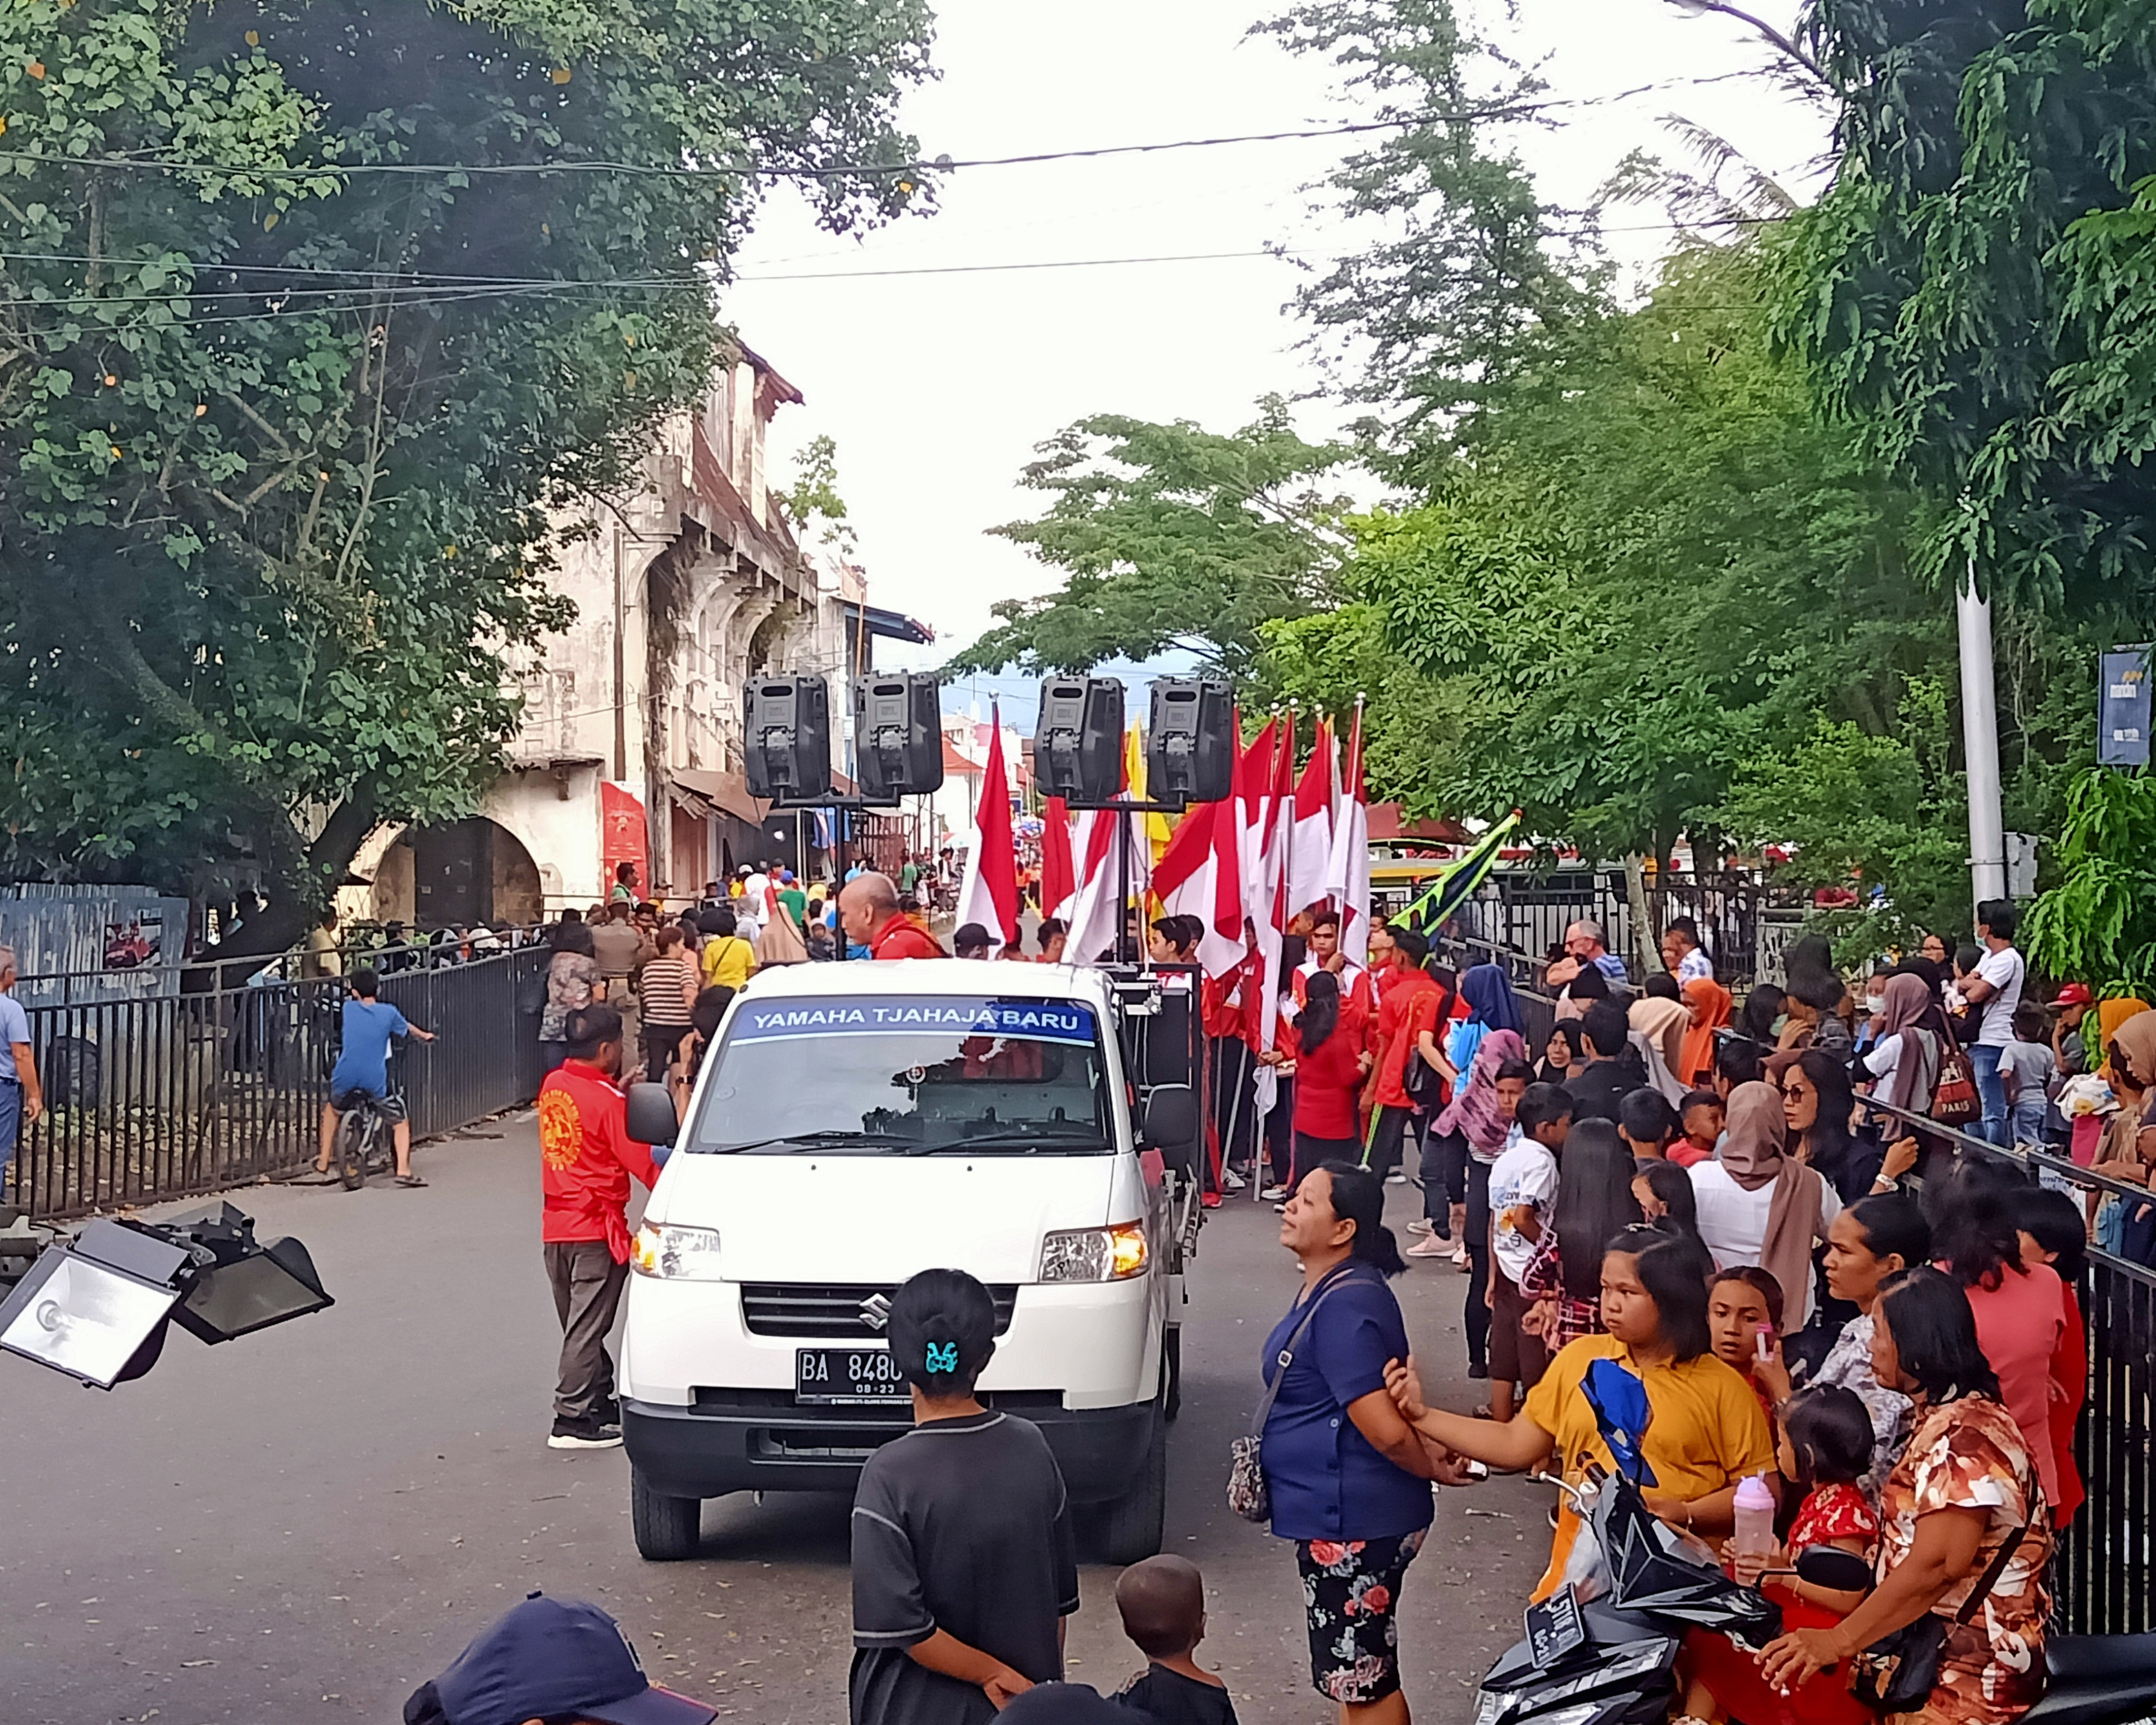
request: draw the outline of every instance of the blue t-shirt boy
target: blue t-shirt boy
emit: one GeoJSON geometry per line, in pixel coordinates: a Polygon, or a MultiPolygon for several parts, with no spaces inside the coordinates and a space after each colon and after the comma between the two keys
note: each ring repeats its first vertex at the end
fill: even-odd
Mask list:
{"type": "Polygon", "coordinates": [[[408,1035],[411,1028],[398,1007],[378,1000],[351,999],[343,1006],[341,1050],[331,1077],[330,1091],[333,1099],[357,1090],[379,1100],[388,1094],[388,1056],[391,1038],[408,1035]]]}

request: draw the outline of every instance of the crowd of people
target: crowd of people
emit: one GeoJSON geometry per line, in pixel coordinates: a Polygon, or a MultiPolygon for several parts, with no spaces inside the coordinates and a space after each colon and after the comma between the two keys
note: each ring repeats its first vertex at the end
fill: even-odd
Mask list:
{"type": "MultiPolygon", "coordinates": [[[[2041,1693],[2051,1549],[2084,1501],[2071,1441],[2088,1375],[2079,1271],[2092,1234],[2133,1255],[2151,1219],[2132,1195],[2093,1203],[2057,1172],[2069,1162],[2146,1185],[2156,1134],[2139,1122],[2156,1070],[2156,1014],[2068,982],[2041,1004],[2015,949],[2010,905],[1980,906],[1977,942],[1941,960],[1912,952],[1848,987],[1824,940],[1806,937],[1785,954],[1787,983],[1732,999],[1689,921],[1669,929],[1660,970],[1637,988],[1593,922],[1575,922],[1543,976],[1557,1021],[1529,1048],[1522,999],[1497,966],[1445,970],[1408,930],[1373,931],[1369,970],[1343,965],[1315,926],[1298,987],[1296,1086],[1322,1090],[1333,1132],[1296,1135],[1281,1186],[1281,1240],[1302,1271],[1298,1295],[1265,1343],[1261,1455],[1275,1534],[1296,1545],[1316,1686],[1354,1722],[1405,1720],[1398,1676],[1402,1582],[1434,1517],[1432,1485],[1463,1483],[1470,1465],[1522,1472],[1551,1464],[1572,1483],[1616,1465],[1585,1384],[1598,1362],[1614,1361],[1644,1384],[1646,1502],[1783,1604],[1786,1632],[1756,1658],[1715,1633],[1693,1631],[1682,1659],[1686,1717],[1748,1724],[1877,1717],[1850,1682],[1913,1635],[1938,1640],[1936,1673],[1906,1710],[1943,1725],[2004,1725],[2041,1693]],[[1416,1258],[1448,1260],[1466,1273],[1466,1371],[1487,1391],[1471,1409],[1434,1407],[1389,1281],[1416,1258]],[[1873,1563],[1873,1589],[1839,1594],[1788,1574],[1799,1551],[1825,1543],[1873,1563]],[[1404,1253],[1383,1220],[1384,1185],[1419,1166],[1424,1199],[1404,1253]],[[1740,1500],[1774,1512],[1772,1548],[1733,1548],[1740,1500]],[[1352,1022],[1358,1061],[1310,1058],[1352,1022]]],[[[1562,1502],[1538,1600],[1583,1574],[1579,1523],[1562,1502]]]]}

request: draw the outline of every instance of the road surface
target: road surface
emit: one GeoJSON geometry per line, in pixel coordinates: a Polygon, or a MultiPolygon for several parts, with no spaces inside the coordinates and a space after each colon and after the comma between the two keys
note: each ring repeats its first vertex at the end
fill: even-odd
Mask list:
{"type": "MultiPolygon", "coordinates": [[[[775,1724],[843,1722],[849,1647],[846,1502],[839,1497],[734,1497],[706,1506],[701,1561],[648,1565],[632,1548],[623,1455],[547,1449],[557,1334],[540,1260],[536,1134],[523,1114],[420,1150],[428,1190],[254,1188],[231,1194],[270,1237],[303,1238],[339,1303],[332,1311],[213,1349],[176,1332],[152,1375],[105,1395],[13,1357],[0,1357],[0,1685],[14,1724],[395,1722],[408,1692],[444,1666],[472,1634],[531,1588],[595,1599],[621,1619],[654,1675],[738,1717],[775,1724]]],[[[1223,1507],[1227,1450],[1254,1402],[1257,1349],[1293,1288],[1270,1209],[1243,1199],[1213,1216],[1192,1278],[1183,1413],[1173,1434],[1168,1543],[1205,1571],[1211,1628],[1199,1657],[1222,1670],[1245,1722],[1330,1720],[1334,1712],[1310,1689],[1292,1553],[1223,1507]]],[[[1409,1701],[1424,1720],[1466,1721],[1478,1673],[1518,1632],[1520,1605],[1547,1550],[1547,1494],[1514,1480],[1441,1493],[1436,1528],[1405,1586],[1401,1631],[1409,1701]]],[[[1398,1286],[1435,1399],[1471,1406],[1458,1335],[1463,1278],[1441,1262],[1415,1265],[1398,1286]]],[[[1087,1568],[1070,1643],[1071,1677],[1112,1689],[1142,1663],[1115,1620],[1111,1571],[1087,1568]]],[[[1405,1221],[1414,1193],[1395,1189],[1395,1219],[1405,1221]]]]}

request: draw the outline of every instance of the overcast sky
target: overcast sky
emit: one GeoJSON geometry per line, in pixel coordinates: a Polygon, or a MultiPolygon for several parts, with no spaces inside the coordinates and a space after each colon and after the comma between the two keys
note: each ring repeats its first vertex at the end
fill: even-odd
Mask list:
{"type": "MultiPolygon", "coordinates": [[[[938,211],[853,242],[820,233],[788,193],[775,197],[740,264],[725,307],[747,341],[806,393],[776,424],[772,473],[783,484],[801,443],[830,434],[875,601],[923,619],[939,638],[917,660],[933,665],[978,634],[995,599],[1048,590],[1058,577],[985,529],[1040,511],[1040,498],[1016,483],[1034,444],[1074,419],[1101,411],[1234,429],[1265,392],[1303,394],[1322,388],[1288,305],[1299,277],[1292,263],[1265,257],[1014,270],[982,266],[1258,252],[1275,243],[1322,259],[1353,243],[1305,193],[1346,147],[1341,141],[1299,141],[965,172],[946,178],[938,211]]],[[[937,82],[908,100],[906,118],[929,155],[993,156],[1321,126],[1363,117],[1321,61],[1296,59],[1245,32],[1271,9],[1240,0],[1097,0],[1076,8],[1031,0],[948,0],[938,8],[937,82]]],[[[1582,202],[1630,146],[1679,153],[1659,122],[1674,111],[1721,131],[1762,167],[1805,185],[1825,142],[1820,115],[1736,74],[1761,64],[1760,52],[1729,19],[1687,17],[1671,0],[1520,0],[1507,45],[1542,66],[1553,96],[1581,100],[1557,130],[1522,132],[1518,144],[1551,198],[1582,202]]],[[[1302,409],[1307,434],[1335,429],[1338,411],[1321,399],[1302,409]]],[[[1614,239],[1643,263],[1667,237],[1647,230],[1614,239]]],[[[1758,0],[1761,15],[1785,26],[1795,0],[1758,0]]]]}

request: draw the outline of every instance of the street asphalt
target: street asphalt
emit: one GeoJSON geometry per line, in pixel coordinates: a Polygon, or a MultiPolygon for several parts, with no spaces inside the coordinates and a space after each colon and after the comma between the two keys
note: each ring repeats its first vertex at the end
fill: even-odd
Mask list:
{"type": "MultiPolygon", "coordinates": [[[[849,1638],[848,1503],[841,1496],[726,1499],[706,1506],[701,1559],[669,1566],[642,1562],[630,1543],[626,1463],[620,1452],[554,1452],[545,1446],[557,1335],[541,1265],[536,1133],[522,1114],[419,1149],[429,1189],[260,1187],[228,1194],[256,1217],[261,1237],[300,1236],[339,1303],[330,1312],[212,1349],[177,1332],[151,1375],[103,1394],[13,1357],[0,1357],[0,1689],[13,1725],[208,1725],[208,1722],[398,1721],[404,1697],[527,1589],[593,1599],[620,1619],[655,1676],[745,1720],[843,1722],[849,1638]]],[[[1183,1411],[1172,1437],[1168,1546],[1200,1564],[1209,1585],[1209,1633],[1199,1657],[1222,1671],[1244,1722],[1331,1720],[1335,1711],[1311,1689],[1292,1551],[1224,1507],[1227,1451],[1255,1399],[1258,1348],[1294,1286],[1271,1210],[1244,1196],[1210,1218],[1190,1283],[1183,1411]]],[[[1400,1630],[1409,1699],[1419,1718],[1465,1722],[1479,1673],[1519,1632],[1521,1604],[1547,1551],[1547,1491],[1506,1479],[1441,1493],[1435,1532],[1404,1587],[1400,1630]]],[[[1434,1399],[1464,1409],[1480,1399],[1465,1378],[1459,1312],[1466,1280],[1445,1260],[1415,1264],[1398,1285],[1434,1399]]],[[[1070,1677],[1112,1690],[1142,1665],[1115,1618],[1111,1570],[1087,1569],[1070,1643],[1070,1677]]],[[[1395,1224],[1414,1214],[1413,1189],[1395,1189],[1395,1224]]]]}

